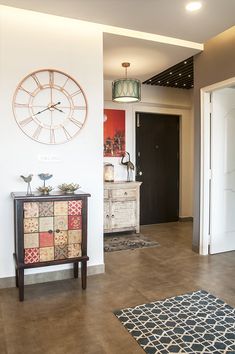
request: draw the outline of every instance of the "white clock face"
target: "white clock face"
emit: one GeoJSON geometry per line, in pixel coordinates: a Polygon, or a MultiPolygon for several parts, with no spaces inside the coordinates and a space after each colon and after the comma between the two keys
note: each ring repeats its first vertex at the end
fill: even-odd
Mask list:
{"type": "Polygon", "coordinates": [[[76,81],[70,76],[58,70],[47,69],[36,71],[29,75],[20,82],[16,90],[13,100],[13,110],[16,121],[19,126],[24,133],[35,141],[46,144],[59,144],[67,142],[77,135],[80,130],[83,126],[85,122],[87,114],[87,101],[82,89],[76,81]]]}

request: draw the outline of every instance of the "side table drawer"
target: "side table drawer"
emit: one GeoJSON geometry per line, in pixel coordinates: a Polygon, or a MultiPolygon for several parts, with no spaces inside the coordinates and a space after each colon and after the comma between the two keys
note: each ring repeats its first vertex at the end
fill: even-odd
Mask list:
{"type": "Polygon", "coordinates": [[[124,188],[126,189],[118,189],[112,190],[111,194],[113,199],[118,198],[136,198],[136,189],[130,189],[124,188]]]}

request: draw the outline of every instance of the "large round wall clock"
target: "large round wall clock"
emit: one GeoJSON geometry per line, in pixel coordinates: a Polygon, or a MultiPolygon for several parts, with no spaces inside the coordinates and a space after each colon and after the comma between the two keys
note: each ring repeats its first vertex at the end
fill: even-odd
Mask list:
{"type": "Polygon", "coordinates": [[[27,136],[40,143],[49,144],[59,144],[68,142],[78,134],[85,122],[87,114],[87,101],[84,92],[78,83],[69,75],[61,71],[52,69],[42,69],[34,72],[25,77],[19,84],[16,89],[13,99],[13,110],[16,121],[18,125],[27,136]]]}

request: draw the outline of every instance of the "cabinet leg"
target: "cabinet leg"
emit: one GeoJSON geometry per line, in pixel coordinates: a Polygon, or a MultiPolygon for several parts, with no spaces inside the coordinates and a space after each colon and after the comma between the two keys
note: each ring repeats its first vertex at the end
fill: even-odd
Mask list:
{"type": "Polygon", "coordinates": [[[19,294],[19,299],[20,301],[24,301],[24,269],[19,269],[18,272],[18,278],[19,294]]]}
{"type": "Polygon", "coordinates": [[[78,278],[78,262],[76,262],[73,264],[74,270],[74,278],[78,278]]]}
{"type": "Polygon", "coordinates": [[[81,264],[81,272],[82,284],[82,288],[85,289],[86,289],[87,281],[87,261],[82,261],[81,264]]]}
{"type": "Polygon", "coordinates": [[[19,287],[19,283],[18,274],[18,270],[19,269],[15,268],[15,282],[17,289],[19,287]]]}

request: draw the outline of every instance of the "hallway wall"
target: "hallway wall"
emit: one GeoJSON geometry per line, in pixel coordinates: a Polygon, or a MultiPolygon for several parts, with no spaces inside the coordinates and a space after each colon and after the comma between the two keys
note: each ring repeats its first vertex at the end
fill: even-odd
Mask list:
{"type": "MultiPolygon", "coordinates": [[[[104,96],[105,102],[104,107],[114,109],[126,110],[126,150],[131,154],[131,161],[135,162],[135,112],[141,112],[175,114],[180,116],[180,190],[180,204],[179,213],[180,217],[189,217],[193,216],[193,144],[193,125],[193,111],[192,90],[188,90],[142,85],[142,95],[141,102],[133,104],[122,104],[112,102],[111,91],[111,81],[104,81],[104,96]]],[[[126,176],[126,170],[120,163],[120,158],[113,157],[109,158],[105,157],[103,161],[113,163],[115,167],[115,180],[125,180],[126,176]]]]}
{"type": "Polygon", "coordinates": [[[200,157],[201,135],[201,125],[200,102],[200,89],[207,86],[230,78],[235,76],[235,26],[222,33],[205,43],[203,52],[195,56],[194,65],[194,123],[194,159],[195,163],[194,168],[194,220],[193,243],[194,250],[199,250],[200,224],[200,157]]]}

